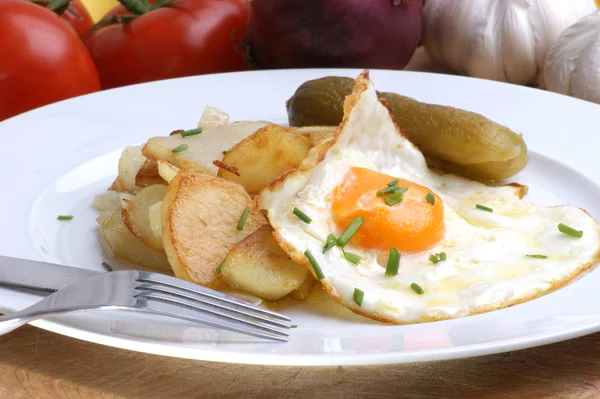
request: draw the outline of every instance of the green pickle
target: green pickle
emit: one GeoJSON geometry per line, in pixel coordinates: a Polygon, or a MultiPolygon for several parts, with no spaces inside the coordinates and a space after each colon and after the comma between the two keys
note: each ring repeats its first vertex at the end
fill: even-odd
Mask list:
{"type": "MultiPolygon", "coordinates": [[[[386,101],[393,114],[396,121],[409,140],[422,151],[431,167],[485,182],[494,182],[504,180],[520,172],[528,163],[527,148],[522,136],[501,125],[475,113],[451,107],[424,103],[393,93],[378,93],[378,96],[386,101]]],[[[354,79],[339,77],[328,77],[303,83],[287,103],[290,126],[329,125],[337,125],[342,121],[344,97],[351,93],[354,83],[354,79]]]]}

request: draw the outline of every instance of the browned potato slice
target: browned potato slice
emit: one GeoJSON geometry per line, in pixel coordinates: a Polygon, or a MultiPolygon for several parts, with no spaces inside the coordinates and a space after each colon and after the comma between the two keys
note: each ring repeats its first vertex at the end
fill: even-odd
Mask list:
{"type": "Polygon", "coordinates": [[[295,133],[302,135],[310,139],[311,148],[317,145],[323,141],[332,137],[337,127],[338,126],[306,126],[304,127],[294,127],[288,128],[289,131],[295,133]]]}
{"type": "Polygon", "coordinates": [[[224,151],[228,150],[237,143],[267,124],[267,122],[238,122],[207,129],[200,134],[183,138],[179,133],[171,136],[150,138],[143,149],[143,154],[150,159],[166,161],[181,169],[190,169],[215,176],[218,170],[213,161],[222,159],[224,151]],[[188,146],[186,150],[175,154],[172,150],[183,144],[188,146]]]}
{"type": "Polygon", "coordinates": [[[117,176],[109,188],[108,191],[122,192],[127,192],[127,190],[123,183],[123,182],[120,176],[117,176]]]}
{"type": "Polygon", "coordinates": [[[135,179],[136,186],[141,187],[145,187],[150,186],[156,184],[164,184],[165,182],[161,177],[159,173],[157,161],[155,160],[146,159],[146,160],[140,169],[139,169],[135,179]]]}
{"type": "Polygon", "coordinates": [[[256,194],[278,177],[290,169],[298,167],[307,154],[311,147],[311,141],[308,137],[289,131],[284,127],[272,124],[264,127],[231,148],[223,158],[223,163],[237,170],[239,176],[224,169],[219,169],[218,176],[241,184],[251,195],[256,194]]]}
{"type": "Polygon", "coordinates": [[[158,172],[162,179],[168,183],[170,183],[172,179],[176,176],[180,169],[176,167],[168,162],[162,160],[158,160],[157,162],[158,166],[158,172]]]}
{"type": "Polygon", "coordinates": [[[158,184],[141,189],[130,201],[125,200],[126,205],[123,208],[123,220],[128,229],[137,239],[141,241],[147,246],[163,253],[164,249],[162,237],[156,236],[153,232],[150,219],[150,207],[158,202],[162,201],[167,191],[167,186],[158,184]]]}
{"type": "Polygon", "coordinates": [[[123,220],[121,207],[117,207],[112,211],[101,214],[97,219],[100,226],[99,230],[102,240],[103,245],[107,251],[111,252],[115,256],[145,268],[155,269],[155,270],[171,272],[171,267],[164,252],[157,251],[147,246],[136,238],[128,229],[123,220]]]}
{"type": "Polygon", "coordinates": [[[306,268],[295,263],[289,257],[279,246],[273,238],[273,230],[269,225],[265,225],[234,246],[221,266],[221,273],[227,283],[233,287],[268,300],[277,300],[300,287],[306,279],[308,272],[306,268]]]}
{"type": "Polygon", "coordinates": [[[192,171],[181,170],[171,182],[162,204],[161,212],[164,247],[169,260],[177,277],[203,285],[209,285],[216,279],[216,270],[233,246],[266,223],[266,218],[260,213],[250,212],[241,230],[236,229],[245,209],[252,206],[250,197],[241,185],[223,179],[192,171]]]}
{"type": "Polygon", "coordinates": [[[124,149],[119,160],[118,167],[118,176],[125,191],[132,193],[136,193],[140,188],[136,186],[136,176],[146,161],[146,157],[142,153],[142,146],[132,146],[124,149]]]}
{"type": "Polygon", "coordinates": [[[296,289],[292,291],[289,295],[292,298],[301,301],[307,300],[313,288],[315,280],[311,273],[307,273],[307,276],[300,286],[296,289]]]}

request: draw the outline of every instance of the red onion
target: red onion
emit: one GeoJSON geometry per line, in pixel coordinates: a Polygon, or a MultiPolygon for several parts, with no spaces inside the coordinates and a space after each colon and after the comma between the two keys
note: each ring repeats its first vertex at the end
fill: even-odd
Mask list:
{"type": "Polygon", "coordinates": [[[408,63],[419,43],[422,26],[423,0],[251,0],[250,9],[250,18],[246,40],[246,49],[251,63],[260,68],[352,67],[365,68],[401,69],[408,63]]]}

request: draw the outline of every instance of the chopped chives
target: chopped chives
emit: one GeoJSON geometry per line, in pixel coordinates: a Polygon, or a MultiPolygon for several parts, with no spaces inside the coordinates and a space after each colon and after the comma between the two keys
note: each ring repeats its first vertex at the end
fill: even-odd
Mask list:
{"type": "Polygon", "coordinates": [[[107,262],[102,262],[102,265],[106,270],[110,272],[114,270],[113,269],[107,262]]]}
{"type": "Polygon", "coordinates": [[[393,180],[387,183],[387,185],[388,187],[395,186],[400,182],[398,181],[400,180],[396,179],[394,180],[393,180]]]}
{"type": "Polygon", "coordinates": [[[410,288],[418,294],[420,295],[424,294],[424,292],[423,288],[418,285],[418,284],[413,282],[412,284],[411,282],[410,288]]]}
{"type": "Polygon", "coordinates": [[[480,210],[483,210],[488,212],[493,213],[493,209],[491,208],[480,204],[476,204],[476,208],[480,210]]]}
{"type": "Polygon", "coordinates": [[[362,306],[363,301],[364,297],[364,292],[361,290],[355,287],[353,295],[353,299],[356,304],[360,306],[362,306]]]}
{"type": "Polygon", "coordinates": [[[427,201],[433,205],[435,204],[435,198],[434,196],[431,192],[427,194],[426,199],[427,201]]]}
{"type": "Polygon", "coordinates": [[[312,222],[312,219],[307,215],[296,207],[294,207],[293,212],[297,217],[306,223],[309,224],[312,222]]]}
{"type": "Polygon", "coordinates": [[[338,241],[336,237],[334,235],[330,234],[328,234],[325,245],[323,248],[323,253],[327,252],[329,250],[335,246],[336,246],[338,241]]]}
{"type": "Polygon", "coordinates": [[[290,328],[298,328],[298,325],[290,325],[290,328]]]}
{"type": "Polygon", "coordinates": [[[447,259],[447,256],[445,252],[441,252],[436,254],[431,254],[429,257],[429,261],[430,261],[435,264],[436,264],[447,259]]]}
{"type": "Polygon", "coordinates": [[[319,265],[309,249],[307,249],[304,253],[305,257],[307,258],[313,269],[316,275],[319,280],[324,279],[325,277],[319,265]]]}
{"type": "Polygon", "coordinates": [[[216,274],[220,274],[221,273],[224,262],[224,260],[216,269],[216,274]]]}
{"type": "Polygon", "coordinates": [[[583,231],[579,230],[577,230],[562,223],[558,223],[558,229],[561,233],[577,238],[581,238],[583,235],[583,231]]]}
{"type": "Polygon", "coordinates": [[[547,255],[535,254],[529,254],[524,256],[531,258],[543,259],[547,259],[548,257],[547,255]]]}
{"type": "Polygon", "coordinates": [[[182,144],[173,149],[172,150],[173,153],[179,153],[187,150],[188,149],[188,145],[186,144],[182,144]]]}
{"type": "Polygon", "coordinates": [[[399,253],[395,248],[391,248],[389,254],[388,260],[385,272],[386,277],[387,276],[394,276],[398,274],[400,258],[400,254],[399,253]]]}
{"type": "Polygon", "coordinates": [[[184,137],[186,137],[196,135],[202,133],[203,129],[201,128],[197,128],[195,129],[185,130],[181,132],[181,136],[184,137]]]}
{"type": "Polygon", "coordinates": [[[385,196],[383,195],[393,193],[397,191],[398,191],[399,187],[394,185],[395,186],[389,186],[381,190],[378,190],[376,194],[378,196],[385,196]]]}
{"type": "Polygon", "coordinates": [[[248,207],[246,207],[243,212],[241,216],[237,225],[237,230],[242,230],[246,220],[250,212],[250,208],[248,207]]]}
{"type": "Polygon", "coordinates": [[[403,198],[403,194],[401,191],[397,191],[392,194],[384,198],[385,201],[388,206],[392,206],[402,202],[403,198]]]}
{"type": "Polygon", "coordinates": [[[353,237],[364,222],[364,218],[359,215],[351,222],[338,239],[338,245],[343,248],[353,237]]]}
{"type": "Polygon", "coordinates": [[[356,265],[360,262],[361,258],[361,257],[355,254],[347,252],[344,251],[344,255],[345,259],[352,263],[356,265]]]}
{"type": "Polygon", "coordinates": [[[222,154],[225,155],[227,154],[227,151],[222,151],[222,154]]]}
{"type": "Polygon", "coordinates": [[[401,186],[403,187],[399,187],[397,191],[397,192],[401,192],[403,195],[407,190],[408,192],[408,187],[406,186],[401,186]]]}
{"type": "Polygon", "coordinates": [[[60,215],[57,218],[58,220],[67,221],[71,220],[75,217],[71,215],[60,215]]]}

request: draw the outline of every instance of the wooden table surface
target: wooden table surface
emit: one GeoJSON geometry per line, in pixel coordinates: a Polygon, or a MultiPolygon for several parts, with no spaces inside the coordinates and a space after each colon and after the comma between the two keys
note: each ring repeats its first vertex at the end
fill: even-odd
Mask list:
{"type": "MultiPolygon", "coordinates": [[[[430,363],[369,367],[332,367],[324,368],[251,366],[213,363],[170,358],[127,351],[80,341],[26,326],[0,339],[0,398],[272,398],[425,398],[600,398],[600,333],[565,342],[522,351],[476,358],[430,363]]],[[[438,72],[445,72],[443,68],[431,63],[423,52],[419,50],[408,69],[438,72]]]]}

